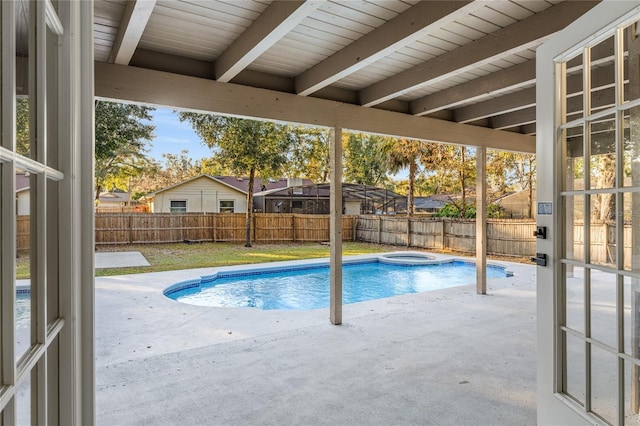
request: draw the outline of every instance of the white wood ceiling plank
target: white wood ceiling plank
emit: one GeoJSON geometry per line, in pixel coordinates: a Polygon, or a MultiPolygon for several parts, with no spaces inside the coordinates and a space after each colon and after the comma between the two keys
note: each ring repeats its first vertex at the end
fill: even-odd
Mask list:
{"type": "MultiPolygon", "coordinates": [[[[312,56],[321,60],[329,56],[335,52],[335,50],[325,45],[320,43],[316,40],[306,37],[301,36],[299,37],[288,37],[282,40],[275,46],[268,50],[264,55],[268,57],[273,51],[281,51],[285,52],[289,49],[295,49],[299,51],[304,52],[309,56],[312,56]]],[[[297,56],[299,55],[292,52],[291,56],[297,56]]]]}
{"type": "Polygon", "coordinates": [[[337,15],[335,15],[320,9],[313,14],[313,18],[320,21],[324,22],[332,26],[344,28],[347,28],[359,34],[358,38],[366,34],[375,29],[375,27],[357,22],[337,15]]]}
{"type": "Polygon", "coordinates": [[[125,2],[116,2],[100,1],[95,3],[94,8],[94,15],[97,16],[110,19],[118,23],[124,9],[125,2]]]}
{"type": "Polygon", "coordinates": [[[334,1],[328,1],[323,3],[319,10],[328,13],[356,22],[360,24],[376,28],[386,22],[386,20],[371,14],[360,11],[357,7],[363,3],[357,1],[343,2],[339,3],[334,1]]]}
{"type": "Polygon", "coordinates": [[[186,25],[190,25],[194,23],[218,28],[238,31],[238,27],[245,29],[253,22],[249,19],[236,17],[228,15],[212,13],[203,8],[199,8],[200,12],[185,11],[174,7],[177,3],[170,3],[168,4],[157,4],[153,14],[152,13],[151,21],[164,16],[168,18],[174,22],[173,26],[186,25]]]}
{"type": "MultiPolygon", "coordinates": [[[[384,0],[379,0],[374,3],[380,7],[383,7],[397,13],[401,13],[403,12],[412,6],[418,3],[421,0],[409,1],[384,0]]],[[[375,2],[367,1],[373,3],[375,2]]]]}
{"type": "MultiPolygon", "coordinates": [[[[445,39],[430,36],[420,40],[414,44],[408,45],[416,50],[427,49],[430,53],[435,54],[437,51],[436,57],[456,49],[459,45],[452,43],[445,39]]],[[[446,32],[445,34],[440,34],[446,37],[446,32]]]]}
{"type": "Polygon", "coordinates": [[[515,23],[517,20],[496,10],[486,4],[485,6],[476,10],[472,12],[472,15],[478,18],[491,23],[502,28],[515,23]]]}
{"type": "Polygon", "coordinates": [[[201,43],[193,43],[186,38],[186,41],[178,40],[174,38],[168,39],[169,35],[161,33],[157,35],[147,35],[140,43],[140,48],[151,50],[155,49],[151,46],[162,46],[163,52],[179,56],[183,52],[197,52],[199,57],[200,58],[209,61],[216,55],[215,49],[211,44],[201,43]]]}
{"type": "Polygon", "coordinates": [[[513,0],[513,2],[517,4],[521,7],[526,9],[534,13],[538,13],[552,6],[553,4],[548,2],[544,0],[513,0]]]}
{"type": "Polygon", "coordinates": [[[157,42],[144,40],[146,41],[141,42],[139,46],[142,49],[151,50],[151,51],[169,54],[176,56],[183,56],[187,58],[207,61],[211,61],[213,56],[214,56],[212,52],[193,48],[192,46],[176,47],[168,48],[162,40],[157,42]]]}
{"type": "Polygon", "coordinates": [[[448,51],[454,50],[455,49],[470,42],[471,40],[457,34],[447,31],[444,29],[437,29],[429,33],[431,34],[426,39],[431,41],[435,40],[435,42],[429,43],[442,48],[448,51]]]}
{"type": "Polygon", "coordinates": [[[428,45],[422,42],[418,42],[408,46],[406,46],[398,50],[398,53],[404,55],[412,57],[418,59],[423,59],[423,62],[441,55],[447,52],[443,49],[428,45]]]}
{"type": "Polygon", "coordinates": [[[115,36],[117,33],[117,28],[109,25],[99,24],[94,24],[94,31],[95,33],[104,34],[109,34],[115,36]]]}
{"type": "Polygon", "coordinates": [[[510,0],[511,1],[503,1],[495,2],[491,3],[488,7],[492,8],[510,17],[519,21],[525,19],[530,16],[535,14],[529,10],[510,0]]]}
{"type": "Polygon", "coordinates": [[[329,42],[304,34],[299,33],[295,34],[291,32],[287,37],[281,40],[279,44],[302,46],[306,46],[306,50],[315,50],[325,58],[340,50],[343,46],[335,43],[329,42]]]}
{"type": "Polygon", "coordinates": [[[321,40],[330,45],[340,46],[340,48],[343,48],[351,43],[353,40],[336,34],[330,33],[311,27],[307,25],[298,25],[291,33],[291,35],[296,34],[303,34],[306,36],[321,40]]]}
{"type": "Polygon", "coordinates": [[[243,20],[247,19],[253,21],[259,17],[262,12],[267,8],[267,5],[261,3],[250,1],[230,1],[232,2],[213,0],[206,1],[198,0],[194,1],[188,0],[183,0],[179,2],[172,0],[158,0],[162,5],[173,8],[192,13],[199,13],[209,15],[222,15],[243,20]]]}
{"type": "Polygon", "coordinates": [[[331,23],[324,20],[316,19],[316,15],[309,17],[302,22],[300,26],[307,26],[316,30],[342,37],[352,42],[358,39],[362,36],[363,33],[352,30],[348,28],[336,26],[331,23]]]}
{"type": "Polygon", "coordinates": [[[415,66],[424,61],[424,59],[418,58],[414,56],[408,55],[401,52],[394,52],[393,54],[389,55],[386,59],[391,61],[395,61],[399,63],[407,64],[411,66],[415,66]]]}
{"type": "Polygon", "coordinates": [[[147,28],[157,31],[165,31],[169,36],[174,33],[191,34],[196,38],[200,34],[211,34],[226,40],[230,43],[234,39],[241,34],[244,29],[242,27],[232,26],[226,24],[219,26],[217,21],[213,20],[199,20],[199,22],[186,22],[181,19],[176,19],[169,16],[158,13],[154,13],[151,18],[147,28]]]}
{"type": "Polygon", "coordinates": [[[394,10],[388,7],[385,7],[384,2],[364,1],[351,1],[349,6],[369,15],[375,16],[385,21],[389,21],[399,14],[410,7],[410,5],[402,2],[385,2],[388,3],[396,3],[399,7],[394,10]]]}
{"type": "Polygon", "coordinates": [[[486,34],[491,33],[498,30],[502,27],[494,23],[473,15],[473,11],[472,14],[455,19],[457,20],[455,21],[465,26],[482,32],[486,34]]]}
{"type": "Polygon", "coordinates": [[[154,30],[147,30],[145,37],[141,42],[147,41],[157,43],[162,43],[171,48],[175,48],[179,46],[189,46],[193,49],[198,49],[207,50],[216,55],[223,51],[226,47],[226,45],[217,41],[216,37],[209,34],[203,34],[203,38],[195,38],[190,34],[167,34],[166,32],[154,30]]]}
{"type": "Polygon", "coordinates": [[[474,40],[479,38],[487,34],[489,32],[484,32],[469,26],[460,23],[455,21],[447,25],[444,29],[445,31],[449,31],[457,35],[469,40],[474,40]]]}

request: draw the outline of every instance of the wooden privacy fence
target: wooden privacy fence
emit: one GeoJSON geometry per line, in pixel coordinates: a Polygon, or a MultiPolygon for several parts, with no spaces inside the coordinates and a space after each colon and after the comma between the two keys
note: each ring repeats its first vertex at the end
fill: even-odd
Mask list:
{"type": "MultiPolygon", "coordinates": [[[[164,243],[188,241],[244,242],[246,218],[244,214],[223,213],[198,213],[168,214],[96,214],[95,228],[96,236],[96,245],[105,244],[127,244],[164,243]]],[[[252,241],[259,243],[296,242],[316,242],[329,240],[329,215],[273,214],[261,213],[253,215],[252,234],[252,241]]],[[[355,216],[344,216],[342,222],[343,227],[342,231],[344,240],[353,240],[354,233],[355,216]]]]}
{"type": "MultiPolygon", "coordinates": [[[[432,218],[392,216],[361,216],[358,220],[356,240],[409,247],[416,247],[430,249],[449,249],[466,253],[475,253],[476,233],[476,228],[475,220],[432,218]]],[[[530,256],[535,254],[536,248],[536,239],[533,235],[536,227],[535,221],[512,220],[489,220],[487,224],[487,250],[489,254],[521,256],[530,256]]]]}
{"type": "MultiPolygon", "coordinates": [[[[245,242],[245,215],[224,213],[150,214],[122,213],[99,213],[95,219],[95,232],[96,244],[127,244],[162,243],[192,241],[245,242]]],[[[428,249],[448,249],[468,253],[475,253],[475,220],[373,215],[369,216],[343,216],[342,240],[349,240],[428,249]]],[[[253,215],[252,241],[259,243],[318,242],[329,240],[329,215],[316,215],[269,213],[261,213],[253,215]]],[[[533,220],[488,220],[487,227],[488,254],[522,256],[533,256],[536,250],[535,225],[533,220]]],[[[614,223],[591,223],[590,263],[616,265],[617,230],[614,223]]],[[[565,231],[565,236],[574,243],[567,247],[567,257],[578,260],[584,260],[584,224],[576,223],[565,231]]],[[[22,251],[29,250],[30,238],[30,216],[17,216],[17,250],[22,251]]],[[[622,233],[623,259],[624,268],[629,269],[633,260],[632,225],[627,223],[622,233]]]]}

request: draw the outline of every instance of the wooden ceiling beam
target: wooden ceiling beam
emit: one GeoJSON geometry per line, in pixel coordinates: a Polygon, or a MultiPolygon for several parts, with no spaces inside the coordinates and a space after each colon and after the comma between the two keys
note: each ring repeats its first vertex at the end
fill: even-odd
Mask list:
{"type": "Polygon", "coordinates": [[[124,65],[128,65],[139,43],[156,3],[156,0],[131,0],[126,3],[120,26],[109,57],[109,62],[124,65]]]}
{"type": "Polygon", "coordinates": [[[321,5],[321,1],[295,1],[275,1],[216,59],[214,67],[214,74],[217,81],[222,82],[229,82],[242,71],[289,32],[311,13],[321,5]]]}
{"type": "Polygon", "coordinates": [[[307,96],[387,56],[401,48],[425,36],[434,28],[439,28],[461,16],[464,16],[478,6],[471,1],[429,1],[420,2],[373,31],[367,34],[301,74],[295,79],[296,91],[299,95],[307,96]]]}
{"type": "Polygon", "coordinates": [[[439,110],[455,107],[457,105],[490,96],[498,95],[507,90],[511,90],[526,86],[535,83],[535,60],[532,59],[522,63],[478,78],[435,93],[413,101],[410,104],[411,112],[415,115],[426,115],[439,110]]]}
{"type": "Polygon", "coordinates": [[[374,84],[360,91],[361,105],[369,107],[419,88],[468,71],[474,67],[487,64],[508,56],[519,51],[536,47],[550,36],[564,27],[598,3],[593,1],[568,1],[556,5],[530,17],[503,28],[454,50],[374,84]]]}
{"type": "Polygon", "coordinates": [[[339,127],[344,129],[391,136],[471,146],[484,146],[488,148],[531,153],[535,153],[535,138],[529,136],[430,118],[372,108],[269,90],[249,87],[141,68],[103,63],[95,63],[95,95],[100,98],[164,106],[181,109],[259,119],[297,123],[315,126],[339,127]]]}

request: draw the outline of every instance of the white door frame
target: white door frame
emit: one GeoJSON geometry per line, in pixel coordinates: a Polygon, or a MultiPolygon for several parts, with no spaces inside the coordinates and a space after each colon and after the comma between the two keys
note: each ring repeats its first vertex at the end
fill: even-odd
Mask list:
{"type": "Polygon", "coordinates": [[[572,408],[572,402],[561,393],[560,368],[562,361],[558,350],[559,340],[558,326],[562,313],[560,288],[562,266],[559,261],[565,231],[561,227],[562,206],[559,194],[560,190],[561,154],[558,126],[560,122],[561,86],[559,81],[561,68],[556,59],[571,52],[575,47],[596,39],[599,34],[626,19],[633,13],[640,13],[640,1],[604,1],[556,35],[537,50],[536,70],[537,88],[537,175],[539,203],[551,203],[551,214],[537,214],[538,226],[547,226],[547,240],[538,239],[537,252],[546,254],[548,259],[547,266],[538,266],[537,271],[537,406],[538,424],[596,424],[597,420],[584,413],[572,408]]]}

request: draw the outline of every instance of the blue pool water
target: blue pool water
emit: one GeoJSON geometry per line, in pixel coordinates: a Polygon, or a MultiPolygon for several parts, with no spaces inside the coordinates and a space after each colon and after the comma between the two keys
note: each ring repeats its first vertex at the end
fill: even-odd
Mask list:
{"type": "MultiPolygon", "coordinates": [[[[228,273],[209,282],[204,281],[197,283],[189,282],[183,286],[173,286],[165,291],[165,295],[178,301],[194,305],[224,307],[253,307],[265,310],[277,309],[286,310],[303,310],[329,307],[329,270],[328,265],[304,269],[272,271],[249,273],[228,273]]],[[[419,266],[392,265],[376,262],[343,265],[343,303],[347,304],[389,297],[404,294],[428,291],[474,283],[476,271],[473,263],[453,261],[448,263],[419,266]]],[[[503,267],[489,265],[487,269],[487,278],[506,277],[506,272],[503,267]]]]}

